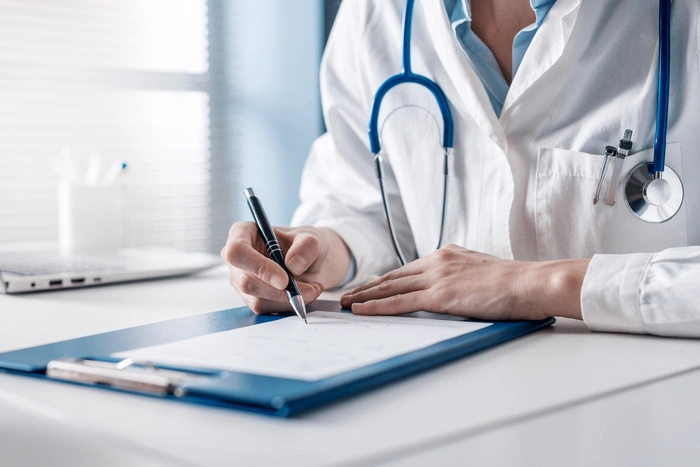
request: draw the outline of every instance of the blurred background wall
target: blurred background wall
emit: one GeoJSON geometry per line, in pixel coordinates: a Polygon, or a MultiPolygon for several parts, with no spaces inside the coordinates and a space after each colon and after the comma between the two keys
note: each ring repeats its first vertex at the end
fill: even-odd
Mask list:
{"type": "MultiPolygon", "coordinates": [[[[240,178],[241,187],[252,186],[264,201],[271,223],[287,225],[298,202],[297,196],[302,168],[312,142],[323,131],[318,81],[318,68],[323,46],[323,3],[318,0],[281,0],[261,1],[237,0],[228,5],[228,14],[232,27],[231,39],[244,45],[238,51],[231,63],[236,92],[235,100],[236,108],[234,125],[237,136],[237,150],[241,155],[240,178]]],[[[244,198],[240,196],[239,210],[247,220],[249,215],[244,198]]]]}
{"type": "Polygon", "coordinates": [[[287,224],[297,204],[300,173],[312,142],[323,130],[318,87],[318,62],[340,0],[0,0],[0,243],[53,240],[57,237],[56,185],[60,178],[55,165],[66,160],[78,171],[71,183],[83,183],[94,159],[102,160],[102,168],[123,160],[129,167],[117,181],[124,186],[126,243],[130,246],[162,245],[184,249],[219,251],[231,222],[250,219],[241,190],[250,185],[262,196],[273,224],[287,224]]]}

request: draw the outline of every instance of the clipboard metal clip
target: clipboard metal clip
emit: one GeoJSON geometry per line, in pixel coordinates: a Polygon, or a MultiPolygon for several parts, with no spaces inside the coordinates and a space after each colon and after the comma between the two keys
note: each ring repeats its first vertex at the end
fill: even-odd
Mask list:
{"type": "Polygon", "coordinates": [[[127,358],[118,362],[111,362],[99,360],[87,359],[61,358],[49,362],[45,373],[50,378],[87,384],[102,385],[122,389],[154,394],[183,396],[185,392],[180,388],[183,383],[206,377],[204,374],[162,369],[155,366],[150,361],[127,358]]]}

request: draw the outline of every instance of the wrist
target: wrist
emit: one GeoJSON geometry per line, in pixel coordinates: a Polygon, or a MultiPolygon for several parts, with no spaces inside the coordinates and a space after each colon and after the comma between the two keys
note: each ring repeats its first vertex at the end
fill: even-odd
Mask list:
{"type": "Polygon", "coordinates": [[[319,227],[319,232],[323,239],[324,246],[325,245],[322,262],[323,278],[322,283],[326,289],[338,287],[345,279],[351,266],[352,256],[349,249],[341,237],[334,230],[324,227],[319,227]]]}
{"type": "Polygon", "coordinates": [[[563,260],[532,262],[531,279],[529,285],[530,309],[536,314],[552,317],[556,316],[577,319],[582,319],[580,300],[582,284],[590,259],[569,259],[563,260]]]}

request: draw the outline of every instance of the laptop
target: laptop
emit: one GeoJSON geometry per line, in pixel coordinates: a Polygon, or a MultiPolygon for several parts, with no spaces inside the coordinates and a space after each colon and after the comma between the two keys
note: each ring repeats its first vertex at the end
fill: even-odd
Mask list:
{"type": "Polygon", "coordinates": [[[12,252],[0,252],[0,293],[11,294],[51,290],[58,290],[99,285],[187,275],[223,264],[218,256],[205,253],[194,253],[168,249],[121,249],[111,253],[92,253],[63,255],[55,250],[12,252]]]}

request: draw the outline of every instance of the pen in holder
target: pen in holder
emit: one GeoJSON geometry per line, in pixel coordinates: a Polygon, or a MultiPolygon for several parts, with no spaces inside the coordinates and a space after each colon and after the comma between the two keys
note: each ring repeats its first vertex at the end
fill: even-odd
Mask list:
{"type": "Polygon", "coordinates": [[[116,250],[122,246],[123,238],[123,187],[119,185],[87,185],[77,184],[61,181],[58,186],[58,233],[60,250],[64,253],[116,250]]]}
{"type": "Polygon", "coordinates": [[[72,156],[67,148],[62,151],[60,156],[54,160],[54,166],[59,176],[57,197],[58,203],[58,238],[61,252],[68,254],[79,252],[113,251],[119,249],[123,244],[124,206],[123,186],[117,182],[118,177],[126,168],[126,163],[117,160],[110,165],[104,165],[98,152],[90,154],[87,166],[83,160],[72,156]]]}

